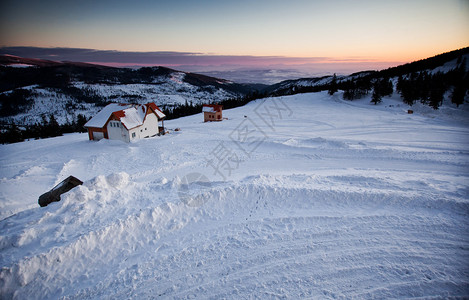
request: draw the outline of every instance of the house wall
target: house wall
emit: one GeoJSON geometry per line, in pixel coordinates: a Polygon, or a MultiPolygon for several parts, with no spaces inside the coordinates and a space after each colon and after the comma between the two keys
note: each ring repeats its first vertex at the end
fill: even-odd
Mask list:
{"type": "Polygon", "coordinates": [[[214,113],[206,112],[204,112],[204,122],[212,121],[213,120],[212,116],[214,116],[214,113]]]}
{"type": "Polygon", "coordinates": [[[124,130],[123,133],[123,141],[128,142],[130,142],[130,134],[128,130],[124,130]]]}
{"type": "Polygon", "coordinates": [[[156,115],[152,113],[151,113],[146,116],[146,117],[143,125],[140,126],[132,129],[128,131],[127,141],[129,141],[151,137],[159,133],[159,128],[158,119],[156,115]]]}
{"type": "Polygon", "coordinates": [[[108,134],[108,138],[114,140],[121,140],[126,141],[126,133],[127,129],[124,127],[120,121],[112,120],[108,122],[107,127],[108,134]]]}
{"type": "Polygon", "coordinates": [[[159,129],[158,120],[157,116],[153,113],[151,113],[146,116],[144,123],[140,128],[141,132],[140,133],[141,138],[150,137],[155,135],[159,133],[159,129]]]}
{"type": "Polygon", "coordinates": [[[219,112],[214,112],[216,113],[210,112],[204,112],[204,122],[213,121],[221,121],[222,119],[222,113],[221,111],[219,112]]]}
{"type": "Polygon", "coordinates": [[[128,131],[127,142],[129,142],[135,140],[140,139],[139,131],[139,127],[132,129],[128,131]]]}

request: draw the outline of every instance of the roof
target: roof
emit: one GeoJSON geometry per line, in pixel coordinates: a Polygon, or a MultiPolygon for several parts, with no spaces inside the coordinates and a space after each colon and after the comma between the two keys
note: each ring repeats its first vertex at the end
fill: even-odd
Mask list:
{"type": "Polygon", "coordinates": [[[149,102],[151,103],[146,104],[147,106],[152,108],[153,110],[157,115],[159,119],[164,119],[162,118],[167,117],[165,115],[154,102],[149,102]]]}
{"type": "Polygon", "coordinates": [[[205,106],[203,106],[202,112],[212,112],[214,113],[215,111],[213,107],[205,106]]]}
{"type": "Polygon", "coordinates": [[[127,129],[130,129],[143,125],[147,110],[147,108],[144,104],[140,106],[128,108],[124,110],[118,111],[113,113],[121,122],[127,129]]]}
{"type": "Polygon", "coordinates": [[[92,127],[103,128],[106,124],[110,117],[113,115],[128,129],[131,129],[143,125],[143,123],[147,114],[147,110],[150,109],[157,115],[158,119],[163,119],[165,116],[163,112],[157,107],[155,103],[151,102],[143,105],[119,104],[113,103],[108,105],[102,110],[98,114],[85,124],[85,127],[92,127]]]}
{"type": "Polygon", "coordinates": [[[104,127],[107,122],[112,114],[114,112],[122,110],[132,106],[128,104],[124,104],[112,103],[106,106],[97,114],[87,122],[84,126],[85,127],[95,127],[100,128],[104,127]]]}
{"type": "Polygon", "coordinates": [[[202,112],[209,112],[213,113],[222,111],[223,105],[215,104],[204,104],[202,110],[202,112]]]}

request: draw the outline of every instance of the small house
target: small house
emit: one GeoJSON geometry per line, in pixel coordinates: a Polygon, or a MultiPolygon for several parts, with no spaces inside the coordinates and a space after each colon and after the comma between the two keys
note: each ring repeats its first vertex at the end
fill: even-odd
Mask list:
{"type": "Polygon", "coordinates": [[[88,121],[84,126],[88,131],[90,141],[91,140],[111,139],[116,140],[121,140],[127,142],[135,140],[154,136],[164,131],[164,126],[163,121],[165,117],[164,113],[157,107],[155,103],[151,102],[143,105],[135,104],[124,104],[112,103],[103,108],[99,113],[88,121]]]}
{"type": "Polygon", "coordinates": [[[223,106],[218,104],[204,104],[202,110],[204,114],[204,122],[213,121],[222,121],[223,117],[222,116],[222,112],[223,106]]]}

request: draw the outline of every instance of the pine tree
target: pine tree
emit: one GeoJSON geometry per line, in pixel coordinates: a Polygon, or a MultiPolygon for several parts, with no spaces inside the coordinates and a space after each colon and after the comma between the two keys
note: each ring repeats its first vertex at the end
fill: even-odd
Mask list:
{"type": "Polygon", "coordinates": [[[465,86],[461,85],[456,85],[453,90],[451,97],[451,102],[457,105],[457,107],[462,104],[464,103],[464,99],[467,89],[465,86]]]}
{"type": "Polygon", "coordinates": [[[332,95],[338,91],[337,77],[335,73],[334,74],[332,78],[331,82],[329,86],[328,94],[332,96],[332,95]]]}
{"type": "Polygon", "coordinates": [[[400,75],[398,78],[397,84],[396,86],[396,90],[399,92],[401,92],[403,88],[404,84],[404,80],[402,76],[400,75]]]}
{"type": "Polygon", "coordinates": [[[78,114],[77,119],[76,125],[76,129],[74,129],[78,132],[86,132],[86,129],[84,127],[87,121],[87,118],[82,114],[78,114]]]}
{"type": "Polygon", "coordinates": [[[437,110],[441,105],[443,101],[443,97],[445,90],[442,88],[437,86],[437,87],[432,88],[430,91],[429,100],[429,104],[433,109],[437,110]]]}
{"type": "Polygon", "coordinates": [[[13,143],[20,142],[24,141],[24,140],[22,132],[16,125],[12,125],[7,131],[1,133],[0,136],[0,143],[4,144],[9,143],[13,143]]]}
{"type": "Polygon", "coordinates": [[[390,96],[393,94],[394,90],[392,82],[389,78],[383,78],[380,83],[380,94],[383,96],[390,96]]]}
{"type": "Polygon", "coordinates": [[[346,100],[352,100],[356,99],[356,86],[354,81],[348,81],[344,84],[344,88],[343,99],[346,100]]]}
{"type": "Polygon", "coordinates": [[[454,82],[454,88],[451,97],[451,102],[457,105],[457,107],[462,104],[464,103],[464,99],[468,89],[469,79],[469,75],[466,71],[466,58],[465,57],[459,64],[458,68],[454,71],[455,75],[454,82]]]}
{"type": "Polygon", "coordinates": [[[379,83],[375,84],[372,95],[371,102],[375,104],[376,105],[382,101],[382,97],[379,91],[379,88],[377,88],[379,83]]]}
{"type": "Polygon", "coordinates": [[[45,137],[53,137],[57,136],[62,135],[60,126],[55,118],[55,117],[52,113],[49,118],[49,120],[44,127],[44,133],[45,137]]]}

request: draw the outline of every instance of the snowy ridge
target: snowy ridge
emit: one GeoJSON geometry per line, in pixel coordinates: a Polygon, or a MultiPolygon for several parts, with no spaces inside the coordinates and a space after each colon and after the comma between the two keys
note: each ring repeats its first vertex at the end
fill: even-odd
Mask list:
{"type": "Polygon", "coordinates": [[[440,72],[445,73],[454,69],[456,65],[457,67],[458,65],[458,61],[460,60],[461,62],[465,61],[466,62],[465,67],[466,70],[469,70],[469,54],[465,54],[460,56],[462,57],[459,59],[454,59],[454,60],[447,62],[441,66],[431,70],[428,70],[432,73],[435,73],[440,72]]]}
{"type": "MultiPolygon", "coordinates": [[[[160,107],[166,105],[170,107],[176,105],[188,103],[198,104],[215,102],[242,95],[227,88],[232,83],[219,81],[220,87],[209,85],[199,86],[183,81],[188,74],[176,71],[169,76],[159,76],[154,78],[152,83],[134,83],[130,84],[108,83],[89,83],[78,81],[71,82],[71,86],[88,95],[100,98],[102,102],[133,103],[143,104],[153,102],[160,107]]],[[[22,87],[32,93],[29,99],[31,103],[31,108],[24,112],[10,117],[0,117],[0,121],[25,125],[41,123],[43,115],[48,117],[53,113],[59,124],[63,124],[76,118],[78,114],[82,114],[89,118],[98,113],[102,108],[93,103],[79,101],[70,95],[50,88],[43,88],[37,85],[22,87]]],[[[11,93],[11,91],[6,91],[2,93],[11,93]]]]}
{"type": "Polygon", "coordinates": [[[368,99],[351,102],[341,100],[341,95],[330,96],[325,92],[259,100],[242,107],[223,111],[228,120],[217,123],[204,123],[202,114],[164,122],[168,129],[179,127],[181,131],[128,144],[115,141],[89,142],[85,134],[74,134],[61,137],[0,146],[0,264],[0,294],[6,298],[28,299],[191,298],[359,298],[363,299],[465,297],[469,295],[469,276],[467,272],[469,213],[469,120],[465,119],[466,107],[455,111],[449,103],[437,112],[416,108],[413,115],[408,115],[396,96],[384,98],[381,105],[370,105],[368,99]],[[85,183],[63,195],[61,201],[40,209],[37,204],[37,196],[69,175],[75,175],[85,183]],[[211,167],[211,161],[222,149],[238,166],[222,176],[211,167]],[[250,140],[239,140],[237,128],[254,129],[250,140]],[[19,198],[16,186],[26,187],[19,198]],[[195,180],[188,180],[188,174],[198,174],[195,180]]]}

